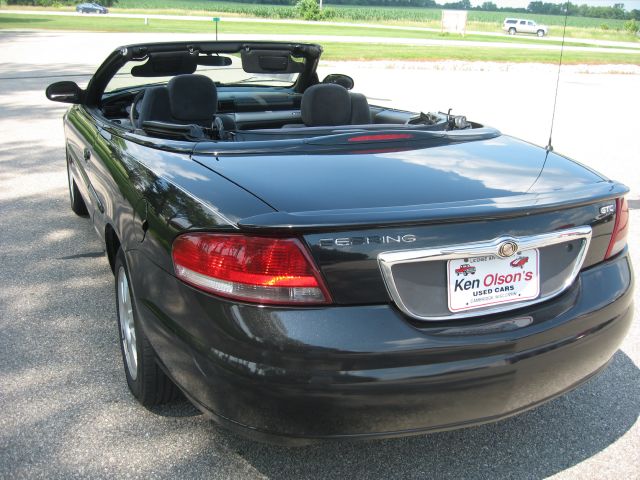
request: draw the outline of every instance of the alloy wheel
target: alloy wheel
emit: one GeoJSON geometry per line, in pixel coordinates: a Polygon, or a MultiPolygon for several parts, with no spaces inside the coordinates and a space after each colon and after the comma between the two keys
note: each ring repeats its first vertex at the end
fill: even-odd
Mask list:
{"type": "Polygon", "coordinates": [[[71,203],[73,205],[75,201],[74,182],[74,180],[70,165],[68,159],[67,162],[67,169],[68,177],[69,191],[71,203]]]}
{"type": "Polygon", "coordinates": [[[121,338],[122,343],[129,375],[134,381],[137,377],[137,351],[136,334],[132,301],[128,280],[124,267],[120,266],[118,273],[118,307],[121,338]]]}

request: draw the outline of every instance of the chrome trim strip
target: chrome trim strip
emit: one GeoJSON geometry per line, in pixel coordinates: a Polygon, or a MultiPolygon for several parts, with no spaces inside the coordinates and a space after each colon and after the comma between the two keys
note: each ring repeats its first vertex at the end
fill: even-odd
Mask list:
{"type": "Polygon", "coordinates": [[[503,236],[486,242],[471,243],[422,249],[383,252],[378,255],[378,261],[387,290],[398,307],[406,314],[419,320],[436,321],[450,320],[490,314],[506,311],[541,302],[557,296],[569,287],[574,281],[577,276],[584,261],[592,235],[592,230],[590,226],[581,226],[573,228],[534,236],[518,237],[503,236]],[[395,283],[392,271],[393,266],[398,264],[431,261],[441,261],[474,256],[491,255],[497,255],[497,250],[504,241],[515,241],[518,245],[520,250],[534,249],[580,239],[584,240],[583,244],[574,261],[574,268],[563,284],[556,290],[548,294],[529,301],[511,303],[491,308],[480,308],[460,313],[453,313],[447,316],[424,316],[411,311],[404,303],[395,283]]]}

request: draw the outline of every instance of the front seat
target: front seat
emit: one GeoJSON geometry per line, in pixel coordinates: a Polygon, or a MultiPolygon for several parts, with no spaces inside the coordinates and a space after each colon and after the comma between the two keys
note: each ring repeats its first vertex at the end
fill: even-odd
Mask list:
{"type": "Polygon", "coordinates": [[[132,115],[131,119],[136,128],[142,128],[143,121],[158,121],[172,123],[169,101],[168,91],[165,86],[158,86],[146,89],[142,94],[138,94],[134,100],[131,110],[132,115]]]}
{"type": "Polygon", "coordinates": [[[135,120],[136,127],[141,128],[144,121],[156,121],[179,124],[194,124],[210,128],[217,111],[217,90],[215,84],[209,77],[195,74],[186,74],[173,77],[166,86],[147,88],[141,100],[134,101],[132,109],[136,111],[139,116],[135,120]]]}
{"type": "Polygon", "coordinates": [[[171,116],[177,121],[174,123],[189,124],[196,124],[205,127],[210,127],[217,111],[217,90],[215,84],[210,78],[203,75],[191,74],[187,74],[177,76],[171,79],[167,86],[171,116]]]}

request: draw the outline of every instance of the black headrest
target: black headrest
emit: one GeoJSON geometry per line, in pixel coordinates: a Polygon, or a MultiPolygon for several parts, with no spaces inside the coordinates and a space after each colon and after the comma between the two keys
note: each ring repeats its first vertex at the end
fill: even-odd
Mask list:
{"type": "Polygon", "coordinates": [[[166,122],[171,121],[170,102],[167,88],[163,86],[157,86],[155,87],[150,87],[138,93],[134,99],[131,112],[132,121],[137,128],[141,128],[144,121],[162,121],[166,122]]]}
{"type": "Polygon", "coordinates": [[[217,109],[217,90],[213,81],[208,77],[202,75],[192,74],[186,74],[173,77],[167,85],[169,96],[171,113],[174,118],[180,121],[199,123],[212,122],[217,109]]]}
{"type": "Polygon", "coordinates": [[[350,92],[351,104],[352,109],[350,123],[354,125],[358,125],[367,124],[371,123],[371,114],[369,105],[366,96],[360,93],[350,92]]]}
{"type": "Polygon", "coordinates": [[[326,126],[347,125],[351,123],[351,101],[348,90],[341,86],[336,84],[317,84],[305,90],[301,102],[301,114],[303,122],[307,126],[326,126]]]}

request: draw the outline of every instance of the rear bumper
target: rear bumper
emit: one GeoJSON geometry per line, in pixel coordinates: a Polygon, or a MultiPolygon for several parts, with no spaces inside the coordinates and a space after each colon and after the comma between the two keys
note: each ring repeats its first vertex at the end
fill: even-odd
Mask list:
{"type": "Polygon", "coordinates": [[[577,386],[605,367],[628,331],[633,316],[632,293],[633,276],[627,252],[580,274],[574,285],[559,297],[526,309],[464,322],[413,323],[390,305],[315,308],[309,309],[265,308],[226,302],[192,289],[156,267],[144,257],[131,251],[131,261],[147,273],[136,281],[135,292],[144,328],[166,369],[194,403],[224,425],[259,439],[288,443],[304,443],[312,440],[400,436],[455,428],[492,421],[526,410],[577,386]]]}

